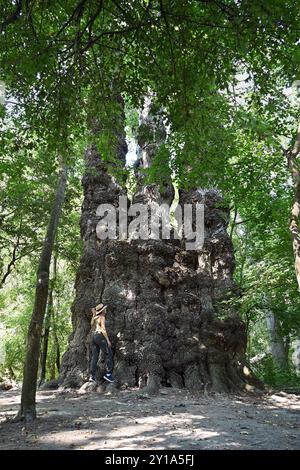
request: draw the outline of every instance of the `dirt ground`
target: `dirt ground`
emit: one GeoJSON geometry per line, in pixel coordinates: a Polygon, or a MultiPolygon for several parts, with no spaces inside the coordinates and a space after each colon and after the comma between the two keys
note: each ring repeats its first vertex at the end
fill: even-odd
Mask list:
{"type": "Polygon", "coordinates": [[[137,390],[127,390],[116,393],[88,393],[49,391],[39,391],[37,395],[38,418],[33,425],[26,428],[23,423],[12,423],[8,420],[15,415],[18,410],[20,401],[20,390],[0,391],[0,450],[9,449],[117,449],[177,449],[186,450],[209,449],[300,449],[300,396],[281,392],[244,396],[212,394],[208,395],[195,395],[179,389],[163,388],[157,396],[151,397],[144,396],[137,390]]]}

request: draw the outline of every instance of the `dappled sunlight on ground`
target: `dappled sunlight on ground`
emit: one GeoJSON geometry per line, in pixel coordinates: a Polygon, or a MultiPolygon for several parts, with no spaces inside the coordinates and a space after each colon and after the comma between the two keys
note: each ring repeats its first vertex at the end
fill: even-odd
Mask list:
{"type": "Polygon", "coordinates": [[[272,395],[227,396],[218,394],[206,395],[189,393],[185,391],[165,388],[155,397],[143,397],[135,390],[126,390],[113,395],[92,393],[79,395],[75,393],[45,392],[38,392],[38,419],[31,427],[25,428],[24,423],[12,423],[4,422],[7,418],[15,415],[19,408],[20,391],[0,392],[0,449],[188,449],[296,449],[300,447],[300,397],[279,392],[272,395]]]}

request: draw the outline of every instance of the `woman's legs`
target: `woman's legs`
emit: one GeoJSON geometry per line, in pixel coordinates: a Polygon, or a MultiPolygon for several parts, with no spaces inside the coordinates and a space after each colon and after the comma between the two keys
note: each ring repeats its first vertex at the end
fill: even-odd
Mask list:
{"type": "Polygon", "coordinates": [[[97,364],[99,356],[100,348],[96,337],[95,339],[95,335],[93,339],[92,350],[92,357],[90,371],[92,378],[95,379],[96,372],[97,368],[97,364]]]}
{"type": "Polygon", "coordinates": [[[113,355],[111,347],[109,347],[105,338],[101,334],[96,333],[93,338],[92,353],[91,367],[90,371],[93,378],[95,378],[100,350],[103,351],[106,357],[105,364],[106,369],[107,373],[111,374],[113,370],[113,355]]]}
{"type": "Polygon", "coordinates": [[[109,347],[106,340],[104,339],[102,339],[100,345],[99,343],[100,348],[106,355],[106,359],[105,364],[107,373],[112,373],[113,367],[113,355],[111,347],[109,347]]]}

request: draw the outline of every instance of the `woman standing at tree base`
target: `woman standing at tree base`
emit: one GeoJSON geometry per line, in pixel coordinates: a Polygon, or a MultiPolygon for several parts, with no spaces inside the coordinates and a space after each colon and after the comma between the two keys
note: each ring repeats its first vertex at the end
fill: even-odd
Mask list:
{"type": "Polygon", "coordinates": [[[112,374],[113,368],[113,359],[112,346],[106,330],[105,323],[106,306],[101,303],[92,309],[92,316],[91,325],[94,330],[93,334],[92,353],[92,358],[90,368],[90,376],[89,381],[96,382],[96,376],[97,364],[99,356],[100,350],[106,354],[106,372],[103,378],[109,382],[113,382],[113,378],[112,374]]]}

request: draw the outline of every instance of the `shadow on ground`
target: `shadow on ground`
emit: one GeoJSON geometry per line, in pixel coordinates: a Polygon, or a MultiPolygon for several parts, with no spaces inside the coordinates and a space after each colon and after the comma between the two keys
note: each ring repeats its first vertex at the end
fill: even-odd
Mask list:
{"type": "Polygon", "coordinates": [[[38,418],[34,424],[26,428],[23,423],[11,423],[6,421],[17,413],[20,401],[20,391],[0,392],[0,449],[166,449],[183,449],[187,450],[206,449],[300,449],[300,397],[282,392],[273,394],[240,396],[192,394],[182,390],[164,388],[156,397],[147,397],[139,394],[137,390],[125,390],[112,395],[95,393],[80,394],[76,393],[62,393],[58,391],[40,391],[37,395],[38,418]]]}

